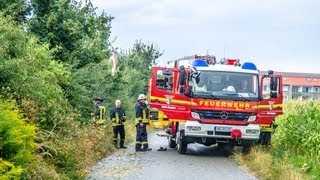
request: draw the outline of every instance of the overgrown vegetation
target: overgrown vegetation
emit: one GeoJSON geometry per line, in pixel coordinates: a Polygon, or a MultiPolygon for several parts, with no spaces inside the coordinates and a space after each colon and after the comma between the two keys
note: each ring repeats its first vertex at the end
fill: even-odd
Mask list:
{"type": "Polygon", "coordinates": [[[285,103],[284,111],[284,115],[277,118],[276,122],[278,126],[272,138],[272,147],[268,150],[258,147],[254,148],[250,154],[245,156],[239,154],[235,155],[238,160],[251,170],[258,174],[263,179],[320,179],[320,121],[320,102],[311,102],[313,101],[299,102],[293,101],[285,103]]]}
{"type": "Polygon", "coordinates": [[[0,162],[0,179],[13,179],[19,177],[23,174],[27,173],[25,168],[33,161],[34,157],[33,153],[35,149],[35,144],[33,140],[36,134],[36,127],[32,125],[27,124],[17,108],[15,106],[13,102],[4,101],[0,99],[0,162]]]}
{"type": "MultiPolygon", "coordinates": [[[[104,98],[106,102],[107,111],[113,107],[115,99],[120,99],[129,116],[133,117],[134,106],[138,94],[145,93],[150,67],[161,54],[156,46],[137,41],[130,50],[120,52],[117,64],[117,73],[112,77],[111,72],[112,63],[109,59],[112,50],[108,44],[113,17],[103,14],[97,16],[90,1],[53,0],[49,1],[31,0],[17,0],[13,1],[2,1],[0,7],[0,88],[0,177],[11,179],[19,178],[28,179],[77,179],[86,175],[88,168],[98,160],[114,150],[111,141],[112,135],[110,122],[105,126],[97,126],[90,120],[93,106],[92,101],[97,96],[104,98]]],[[[128,133],[133,131],[133,125],[129,120],[127,128],[128,133]]],[[[127,139],[133,139],[132,135],[128,134],[127,139]]]]}

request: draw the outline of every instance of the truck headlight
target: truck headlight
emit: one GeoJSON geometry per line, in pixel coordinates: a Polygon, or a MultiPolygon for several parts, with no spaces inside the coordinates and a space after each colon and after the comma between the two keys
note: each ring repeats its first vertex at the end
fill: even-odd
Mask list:
{"type": "Polygon", "coordinates": [[[191,112],[191,114],[192,118],[199,119],[200,119],[200,115],[199,114],[195,112],[191,112]]]}
{"type": "Polygon", "coordinates": [[[256,115],[252,115],[254,116],[250,116],[247,121],[247,122],[251,122],[256,120],[256,115]]]}

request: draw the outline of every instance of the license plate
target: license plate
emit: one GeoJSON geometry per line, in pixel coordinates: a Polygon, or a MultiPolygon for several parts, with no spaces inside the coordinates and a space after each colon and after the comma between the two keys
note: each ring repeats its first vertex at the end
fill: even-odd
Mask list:
{"type": "Polygon", "coordinates": [[[226,132],[230,132],[232,129],[232,127],[228,127],[218,126],[219,127],[215,127],[215,131],[226,132]]]}

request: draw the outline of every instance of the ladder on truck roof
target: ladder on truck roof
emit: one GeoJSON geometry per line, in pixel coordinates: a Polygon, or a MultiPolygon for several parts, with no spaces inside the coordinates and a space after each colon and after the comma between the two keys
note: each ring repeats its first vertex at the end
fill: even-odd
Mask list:
{"type": "Polygon", "coordinates": [[[174,67],[178,67],[178,62],[183,61],[189,61],[197,59],[203,59],[207,61],[209,65],[210,64],[215,64],[216,62],[216,57],[212,55],[198,56],[200,55],[194,55],[190,56],[185,56],[182,58],[177,59],[173,60],[169,60],[167,63],[169,66],[169,64],[174,63],[174,67]]]}

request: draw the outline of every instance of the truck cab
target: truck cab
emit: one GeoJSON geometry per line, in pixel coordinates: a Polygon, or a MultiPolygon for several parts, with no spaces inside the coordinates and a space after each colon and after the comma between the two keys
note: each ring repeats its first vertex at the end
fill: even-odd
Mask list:
{"type": "Polygon", "coordinates": [[[216,61],[214,56],[194,56],[184,58],[171,62],[175,65],[166,67],[153,67],[149,87],[149,99],[151,107],[163,113],[168,119],[168,128],[162,136],[167,136],[170,148],[177,147],[178,152],[182,154],[186,153],[188,144],[193,143],[203,144],[207,146],[217,144],[220,146],[238,146],[249,147],[256,143],[269,144],[270,142],[273,123],[276,116],[282,114],[282,77],[278,75],[274,75],[272,71],[261,77],[254,63],[248,62],[241,64],[239,59],[223,59],[219,62],[216,61]]]}

